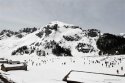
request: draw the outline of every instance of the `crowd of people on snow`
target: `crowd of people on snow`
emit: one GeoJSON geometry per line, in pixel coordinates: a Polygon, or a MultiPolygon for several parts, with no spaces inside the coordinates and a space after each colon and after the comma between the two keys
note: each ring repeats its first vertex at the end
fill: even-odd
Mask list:
{"type": "Polygon", "coordinates": [[[117,74],[121,75],[120,71],[121,72],[124,72],[122,75],[125,75],[124,69],[124,66],[122,65],[121,64],[125,58],[119,57],[120,58],[112,57],[107,57],[103,58],[105,57],[98,59],[99,58],[96,59],[91,57],[89,58],[90,57],[85,57],[81,59],[83,61],[81,62],[76,59],[71,57],[70,59],[66,60],[61,60],[61,58],[59,57],[55,57],[53,58],[41,58],[43,59],[39,58],[36,60],[37,61],[31,59],[27,60],[26,61],[26,62],[31,64],[31,66],[39,66],[44,65],[49,63],[53,64],[54,63],[58,63],[60,65],[64,66],[72,64],[79,65],[78,61],[79,62],[81,63],[79,64],[88,65],[100,65],[100,67],[109,68],[113,68],[117,66],[119,66],[116,70],[116,74],[117,74]]]}
{"type": "Polygon", "coordinates": [[[94,65],[98,65],[103,68],[107,68],[108,70],[108,68],[112,70],[113,69],[115,69],[116,72],[114,73],[120,75],[124,75],[125,77],[125,66],[122,64],[125,63],[125,59],[124,61],[125,58],[121,57],[112,57],[108,56],[106,57],[99,58],[87,57],[82,57],[81,59],[77,59],[72,57],[67,58],[65,57],[66,58],[61,57],[57,57],[49,58],[41,57],[43,58],[39,57],[34,59],[30,58],[26,60],[23,60],[29,65],[34,66],[38,66],[45,65],[49,63],[49,64],[53,64],[56,63],[62,66],[73,65],[75,66],[78,65],[82,64],[84,68],[84,65],[91,65],[89,66],[94,65]]]}

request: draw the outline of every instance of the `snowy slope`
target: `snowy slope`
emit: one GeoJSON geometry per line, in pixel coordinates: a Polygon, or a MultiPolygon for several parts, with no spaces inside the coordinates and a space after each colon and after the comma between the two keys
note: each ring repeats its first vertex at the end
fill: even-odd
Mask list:
{"type": "Polygon", "coordinates": [[[72,57],[46,57],[30,56],[30,57],[27,55],[23,56],[14,56],[7,58],[13,60],[26,61],[28,65],[28,71],[21,71],[23,70],[15,71],[4,72],[0,71],[3,73],[5,73],[5,77],[6,76],[10,79],[17,83],[67,83],[63,81],[62,81],[65,76],[72,70],[80,71],[93,72],[97,73],[112,74],[110,75],[97,74],[89,73],[72,73],[71,76],[70,74],[68,79],[74,81],[72,80],[87,83],[124,83],[125,81],[124,76],[123,76],[125,73],[125,55],[117,56],[112,56],[106,57],[108,56],[96,57],[84,57],[80,58],[72,57]],[[108,62],[106,67],[105,61],[106,62],[108,62]],[[118,73],[117,74],[117,69],[120,72],[118,73]],[[123,67],[123,70],[120,68],[123,67]],[[112,63],[114,64],[109,64],[112,63]],[[115,76],[112,76],[113,75],[115,76]]]}
{"type": "MultiPolygon", "coordinates": [[[[99,34],[98,30],[94,30],[93,28],[93,32],[95,31],[97,32],[95,32],[97,36],[92,37],[91,35],[93,34],[93,33],[90,35],[91,32],[88,30],[84,30],[79,27],[80,26],[75,26],[71,24],[67,24],[62,22],[57,21],[53,21],[40,29],[32,33],[28,34],[22,38],[18,38],[14,36],[11,37],[0,41],[0,45],[1,45],[3,49],[4,47],[11,51],[11,53],[10,55],[14,52],[13,56],[14,55],[18,55],[27,54],[25,53],[26,51],[28,55],[30,54],[34,54],[42,56],[44,54],[46,56],[54,53],[52,51],[54,48],[56,51],[56,45],[57,45],[65,51],[58,55],[63,56],[63,55],[70,56],[64,52],[68,51],[66,50],[70,51],[72,56],[91,56],[96,55],[98,54],[98,50],[96,46],[96,41],[98,38],[100,34],[99,34]],[[22,49],[23,46],[26,46],[27,49],[19,50],[22,49]]],[[[58,54],[53,54],[56,55],[58,54]]]]}

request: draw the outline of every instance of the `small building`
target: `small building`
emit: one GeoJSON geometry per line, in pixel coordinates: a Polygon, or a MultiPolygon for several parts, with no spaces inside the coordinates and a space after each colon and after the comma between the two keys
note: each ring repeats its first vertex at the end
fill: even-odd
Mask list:
{"type": "Polygon", "coordinates": [[[22,62],[18,61],[14,61],[10,60],[9,59],[8,64],[20,64],[22,62]]]}
{"type": "Polygon", "coordinates": [[[64,81],[68,83],[93,83],[97,82],[102,83],[103,81],[106,83],[120,83],[125,80],[122,79],[125,77],[124,75],[120,75],[107,73],[102,73],[92,72],[82,71],[72,70],[63,78],[63,82],[64,81]],[[116,78],[121,77],[119,79],[121,80],[111,80],[114,79],[118,79],[116,78]],[[105,80],[105,82],[104,79],[108,79],[110,80],[105,80]]]}
{"type": "Polygon", "coordinates": [[[0,58],[0,60],[4,60],[4,58],[0,58]]]}
{"type": "Polygon", "coordinates": [[[0,61],[0,63],[8,63],[8,60],[6,59],[1,58],[0,61]]]}
{"type": "Polygon", "coordinates": [[[22,63],[18,64],[2,64],[1,66],[1,70],[5,71],[5,72],[13,70],[25,70],[26,72],[27,68],[27,64],[25,63],[22,63]]]}

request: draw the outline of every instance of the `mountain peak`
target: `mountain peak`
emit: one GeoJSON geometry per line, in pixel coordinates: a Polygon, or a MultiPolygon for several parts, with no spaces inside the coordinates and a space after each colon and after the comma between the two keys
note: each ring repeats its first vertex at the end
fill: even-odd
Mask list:
{"type": "Polygon", "coordinates": [[[53,21],[49,23],[49,25],[53,25],[58,24],[58,26],[65,26],[63,25],[73,26],[73,24],[69,24],[59,21],[53,21]]]}

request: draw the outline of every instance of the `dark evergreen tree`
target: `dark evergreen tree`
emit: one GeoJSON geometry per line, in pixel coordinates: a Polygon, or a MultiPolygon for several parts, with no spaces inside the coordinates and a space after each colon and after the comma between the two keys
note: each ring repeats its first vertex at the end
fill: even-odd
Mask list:
{"type": "Polygon", "coordinates": [[[96,29],[88,29],[88,36],[92,37],[96,37],[100,35],[100,31],[96,29]]]}
{"type": "Polygon", "coordinates": [[[52,53],[58,56],[64,56],[62,55],[67,56],[72,56],[70,49],[64,48],[60,46],[59,46],[57,43],[53,49],[52,48],[52,53]]]}
{"type": "Polygon", "coordinates": [[[98,54],[125,54],[125,38],[121,36],[114,35],[112,34],[106,33],[101,36],[100,37],[97,41],[97,43],[96,43],[98,48],[99,48],[101,52],[98,54]]]}

